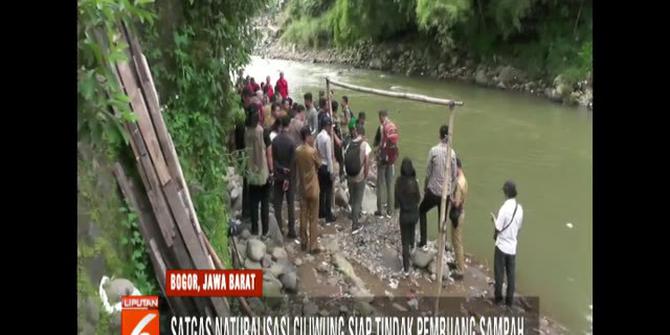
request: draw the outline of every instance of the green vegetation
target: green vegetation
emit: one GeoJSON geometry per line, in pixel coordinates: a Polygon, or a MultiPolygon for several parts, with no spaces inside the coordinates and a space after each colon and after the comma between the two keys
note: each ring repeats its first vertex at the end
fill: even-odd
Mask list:
{"type": "Polygon", "coordinates": [[[552,79],[560,74],[569,81],[581,80],[587,77],[591,69],[592,60],[592,0],[396,0],[392,1],[374,0],[290,0],[284,12],[289,16],[284,22],[282,41],[308,47],[332,46],[343,48],[356,42],[369,40],[380,43],[408,36],[418,44],[429,42],[440,47],[439,57],[445,57],[451,54],[464,54],[478,62],[494,64],[510,64],[523,70],[533,77],[552,79]]]}
{"type": "MultiPolygon", "coordinates": [[[[98,296],[92,273],[128,278],[145,294],[157,293],[157,286],[143,240],[137,228],[137,215],[128,209],[111,172],[112,163],[119,161],[133,174],[134,160],[123,123],[135,119],[128,105],[129,99],[118,85],[111,64],[126,57],[124,52],[128,46],[121,42],[116,23],[126,22],[139,36],[150,65],[164,110],[163,114],[176,147],[201,225],[226,266],[230,266],[227,244],[228,199],[224,175],[228,166],[238,166],[239,155],[228,151],[230,129],[243,116],[230,75],[249,61],[256,34],[250,21],[266,6],[267,0],[229,1],[220,0],[202,1],[169,0],[157,2],[150,0],[78,0],[78,129],[79,145],[78,168],[78,290],[80,299],[98,296]],[[93,263],[101,258],[103,264],[101,268],[93,263]]],[[[106,318],[100,317],[97,329],[99,333],[108,333],[106,318]]]]}

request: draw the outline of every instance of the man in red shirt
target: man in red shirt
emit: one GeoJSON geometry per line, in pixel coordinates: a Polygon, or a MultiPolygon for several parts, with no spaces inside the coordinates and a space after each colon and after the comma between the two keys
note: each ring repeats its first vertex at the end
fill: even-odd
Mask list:
{"type": "Polygon", "coordinates": [[[279,94],[283,97],[281,98],[287,98],[288,96],[288,85],[283,72],[280,72],[280,77],[277,82],[276,85],[278,89],[279,94]]]}

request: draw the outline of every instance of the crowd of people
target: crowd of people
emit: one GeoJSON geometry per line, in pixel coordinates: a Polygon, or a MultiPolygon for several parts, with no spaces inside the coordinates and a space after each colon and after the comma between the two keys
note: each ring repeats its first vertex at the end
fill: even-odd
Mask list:
{"type": "MultiPolygon", "coordinates": [[[[245,151],[247,160],[243,194],[243,217],[250,219],[252,235],[267,237],[270,201],[281,233],[285,234],[282,213],[284,201],[287,207],[286,237],[299,240],[303,250],[310,253],[318,253],[319,218],[329,225],[336,220],[333,210],[333,186],[335,181],[348,182],[351,230],[354,235],[364,228],[360,221],[365,186],[374,160],[377,168],[377,209],[374,216],[391,219],[397,209],[401,236],[403,268],[406,275],[410,270],[410,255],[413,248],[427,248],[427,213],[436,207],[440,217],[443,188],[448,179],[451,187],[447,192],[449,207],[448,219],[451,223],[450,235],[456,258],[456,269],[453,273],[454,280],[462,280],[465,269],[463,246],[463,228],[468,187],[461,160],[453,148],[449,149],[449,127],[443,124],[438,130],[439,142],[428,151],[426,174],[422,193],[411,158],[402,158],[399,177],[394,179],[395,164],[399,154],[399,131],[386,110],[378,111],[379,122],[372,147],[368,142],[365,130],[366,113],[353,113],[348,96],[342,96],[339,104],[331,92],[320,91],[316,107],[311,92],[304,93],[302,105],[291,97],[287,80],[282,71],[273,87],[270,76],[259,86],[253,77],[244,77],[239,71],[237,85],[245,112],[245,122],[236,128],[236,148],[245,151]],[[295,226],[295,199],[299,202],[299,238],[295,226]],[[415,229],[418,221],[420,228],[420,238],[415,245],[415,229]],[[450,174],[446,174],[448,163],[450,174]]],[[[523,210],[516,200],[516,186],[513,181],[506,181],[502,189],[506,199],[497,216],[491,213],[494,229],[495,250],[494,257],[495,301],[502,303],[502,281],[507,278],[506,304],[512,305],[517,237],[523,218],[523,210]]]]}

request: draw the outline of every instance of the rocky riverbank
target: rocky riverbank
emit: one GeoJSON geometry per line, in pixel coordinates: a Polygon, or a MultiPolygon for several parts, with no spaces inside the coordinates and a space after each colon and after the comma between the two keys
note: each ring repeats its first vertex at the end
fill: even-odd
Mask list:
{"type": "MultiPolygon", "coordinates": [[[[270,209],[268,238],[260,238],[249,233],[249,224],[236,221],[231,243],[235,244],[244,267],[264,270],[263,283],[264,299],[250,298],[249,304],[255,313],[264,313],[270,308],[275,311],[297,307],[300,311],[290,311],[296,315],[330,315],[323,300],[352,299],[357,302],[349,308],[339,304],[340,313],[353,313],[367,315],[391,302],[391,308],[396,311],[420,311],[437,289],[436,258],[435,241],[429,241],[427,250],[414,249],[411,258],[412,269],[409,275],[404,275],[401,270],[399,227],[393,219],[375,217],[371,215],[376,201],[373,182],[366,186],[362,221],[363,229],[355,235],[351,234],[350,212],[345,199],[348,193],[345,186],[336,181],[336,199],[336,221],[330,225],[320,220],[318,242],[323,252],[315,255],[305,253],[300,248],[297,240],[285,238],[280,232],[272,208],[270,209]]],[[[462,281],[454,281],[449,270],[455,267],[453,250],[448,246],[444,261],[442,297],[460,297],[465,299],[461,309],[470,315],[481,315],[494,309],[491,271],[466,253],[466,270],[462,281]],[[467,301],[480,303],[477,307],[467,301]]],[[[230,169],[228,177],[233,212],[239,215],[240,211],[238,200],[241,194],[240,176],[230,169]]],[[[545,315],[539,315],[538,334],[564,334],[571,332],[545,315]]],[[[530,312],[522,302],[515,310],[521,313],[530,312]]]]}
{"type": "Polygon", "coordinates": [[[560,75],[549,81],[531,78],[528,74],[501,61],[490,64],[477,63],[470,59],[456,55],[446,56],[437,56],[430,52],[428,48],[421,48],[411,42],[406,42],[375,44],[371,42],[359,42],[346,49],[307,49],[281,43],[275,38],[267,35],[257,47],[256,54],[263,57],[317,63],[345,64],[357,68],[380,70],[412,76],[424,76],[437,79],[453,79],[465,81],[482,86],[524,92],[531,95],[542,96],[559,103],[583,106],[592,110],[593,93],[591,76],[575,83],[570,82],[560,75]]]}

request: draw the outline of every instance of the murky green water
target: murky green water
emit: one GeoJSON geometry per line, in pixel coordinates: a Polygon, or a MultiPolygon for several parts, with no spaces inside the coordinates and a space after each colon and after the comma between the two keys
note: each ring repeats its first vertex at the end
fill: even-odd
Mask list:
{"type": "MultiPolygon", "coordinates": [[[[524,224],[520,233],[517,260],[517,287],[523,294],[540,296],[542,311],[569,327],[572,332],[580,333],[587,328],[585,317],[592,300],[592,126],[591,113],[581,109],[561,106],[539,98],[456,82],[449,82],[387,74],[377,71],[350,69],[346,67],[254,58],[247,70],[259,82],[269,75],[274,83],[278,77],[279,70],[283,70],[289,83],[289,94],[302,103],[302,93],[311,91],[316,98],[320,89],[325,89],[325,75],[353,84],[383,89],[397,90],[465,101],[465,106],[458,108],[454,130],[454,148],[462,159],[470,190],[466,204],[466,216],[464,237],[465,251],[484,263],[492,266],[493,254],[492,227],[488,213],[497,211],[503,200],[501,186],[507,178],[517,182],[520,203],[524,206],[524,224]]],[[[365,111],[369,119],[365,129],[371,139],[378,124],[376,113],[381,107],[389,110],[390,116],[400,128],[400,155],[412,158],[422,184],[428,151],[438,140],[439,125],[447,123],[449,114],[446,107],[366,94],[334,87],[338,102],[343,94],[349,96],[354,113],[365,111]]],[[[429,234],[434,237],[436,229],[436,210],[429,216],[429,234]]]]}

